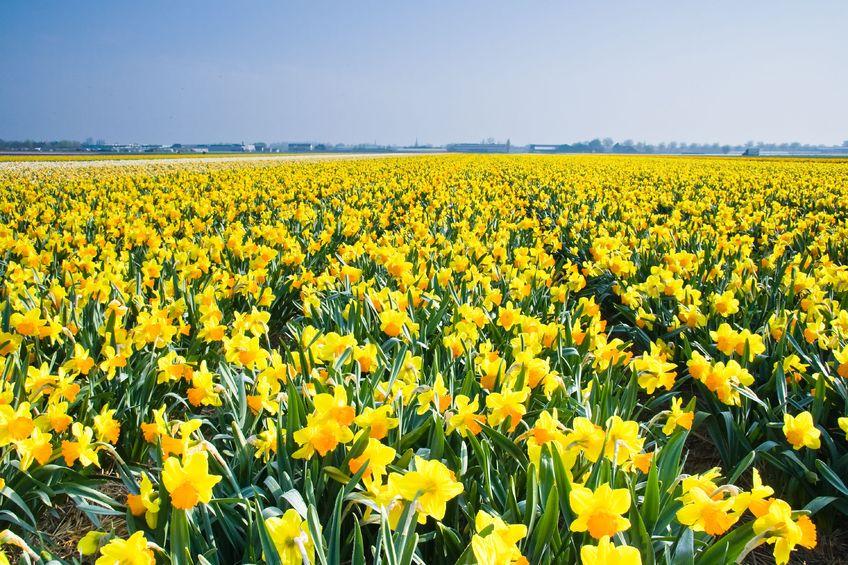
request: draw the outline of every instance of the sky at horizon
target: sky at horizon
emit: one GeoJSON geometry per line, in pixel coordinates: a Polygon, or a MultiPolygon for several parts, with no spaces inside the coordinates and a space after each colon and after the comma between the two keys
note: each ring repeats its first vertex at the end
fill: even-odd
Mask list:
{"type": "Polygon", "coordinates": [[[515,143],[565,143],[607,137],[656,143],[669,141],[737,143],[752,141],[839,144],[848,139],[848,3],[843,0],[671,2],[522,2],[499,0],[455,2],[163,2],[31,2],[0,0],[0,139],[69,139],[102,138],[113,143],[181,143],[310,141],[389,144],[442,143],[490,138],[515,143]]]}

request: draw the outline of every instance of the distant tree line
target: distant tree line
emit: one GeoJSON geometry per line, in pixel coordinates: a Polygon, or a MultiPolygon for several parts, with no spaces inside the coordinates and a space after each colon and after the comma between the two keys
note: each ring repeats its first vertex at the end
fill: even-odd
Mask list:
{"type": "MultiPolygon", "coordinates": [[[[559,152],[580,153],[655,153],[661,154],[678,153],[682,154],[693,153],[727,154],[733,152],[743,151],[749,148],[755,148],[765,151],[787,152],[810,151],[829,149],[835,148],[821,144],[803,144],[798,142],[772,143],[750,141],[742,145],[736,145],[713,143],[692,143],[672,141],[667,143],[650,144],[643,142],[638,142],[628,139],[617,142],[610,138],[597,139],[556,146],[559,152]]],[[[848,148],[848,139],[842,143],[841,148],[848,148]]]]}
{"type": "Polygon", "coordinates": [[[34,151],[38,150],[49,151],[75,151],[80,150],[83,144],[78,141],[67,140],[51,141],[40,141],[28,140],[18,141],[4,140],[0,139],[0,151],[34,151]]]}

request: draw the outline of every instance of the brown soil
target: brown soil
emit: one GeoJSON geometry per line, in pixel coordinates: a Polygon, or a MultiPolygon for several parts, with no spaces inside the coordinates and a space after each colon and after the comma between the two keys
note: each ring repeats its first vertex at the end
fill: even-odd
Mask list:
{"type": "MultiPolygon", "coordinates": [[[[46,512],[42,517],[41,531],[49,538],[52,543],[51,550],[55,553],[55,557],[67,560],[78,557],[77,542],[89,532],[96,529],[87,516],[79,510],[70,499],[66,499],[56,506],[52,512],[46,512]]],[[[102,516],[99,531],[113,532],[120,537],[126,537],[127,533],[126,524],[124,518],[117,516],[102,516]]],[[[118,481],[108,481],[101,486],[100,490],[115,499],[121,501],[126,498],[127,491],[123,484],[118,481]]]]}

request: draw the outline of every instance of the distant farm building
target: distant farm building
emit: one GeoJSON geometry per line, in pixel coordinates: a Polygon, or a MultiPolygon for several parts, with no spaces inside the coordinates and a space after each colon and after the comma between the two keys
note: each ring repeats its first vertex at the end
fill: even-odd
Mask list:
{"type": "Polygon", "coordinates": [[[242,144],[210,144],[208,147],[208,152],[213,153],[232,153],[253,152],[255,149],[254,145],[242,144]]]}
{"type": "Polygon", "coordinates": [[[748,147],[750,148],[746,148],[742,155],[745,156],[760,156],[760,149],[758,148],[748,147]]]}
{"type": "Polygon", "coordinates": [[[314,147],[312,143],[287,143],[287,150],[290,152],[306,152],[313,151],[314,147]]]}

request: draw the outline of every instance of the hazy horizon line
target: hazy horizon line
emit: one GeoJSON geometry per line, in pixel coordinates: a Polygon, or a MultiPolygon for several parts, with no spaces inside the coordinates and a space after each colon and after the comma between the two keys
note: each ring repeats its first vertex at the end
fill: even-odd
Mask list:
{"type": "Polygon", "coordinates": [[[263,143],[269,145],[296,143],[324,144],[330,146],[352,146],[365,145],[406,147],[423,146],[432,146],[436,147],[454,144],[476,143],[485,144],[502,144],[509,143],[517,147],[532,145],[563,145],[586,144],[596,141],[606,144],[637,145],[687,145],[710,146],[714,145],[736,147],[766,145],[772,146],[797,145],[815,147],[843,147],[848,145],[848,131],[845,139],[835,142],[804,142],[796,140],[786,141],[769,141],[750,139],[743,142],[711,141],[689,141],[676,139],[653,141],[629,137],[623,138],[615,138],[608,136],[602,136],[566,141],[561,140],[527,141],[512,142],[510,138],[473,138],[469,136],[448,141],[435,142],[426,140],[414,139],[410,142],[383,142],[379,140],[350,141],[326,140],[316,137],[296,137],[269,141],[245,136],[240,139],[218,139],[203,141],[143,141],[139,140],[123,141],[116,141],[97,136],[42,138],[36,137],[10,138],[0,135],[0,143],[56,143],[67,142],[85,145],[159,145],[163,146],[182,145],[219,145],[263,143]]]}

